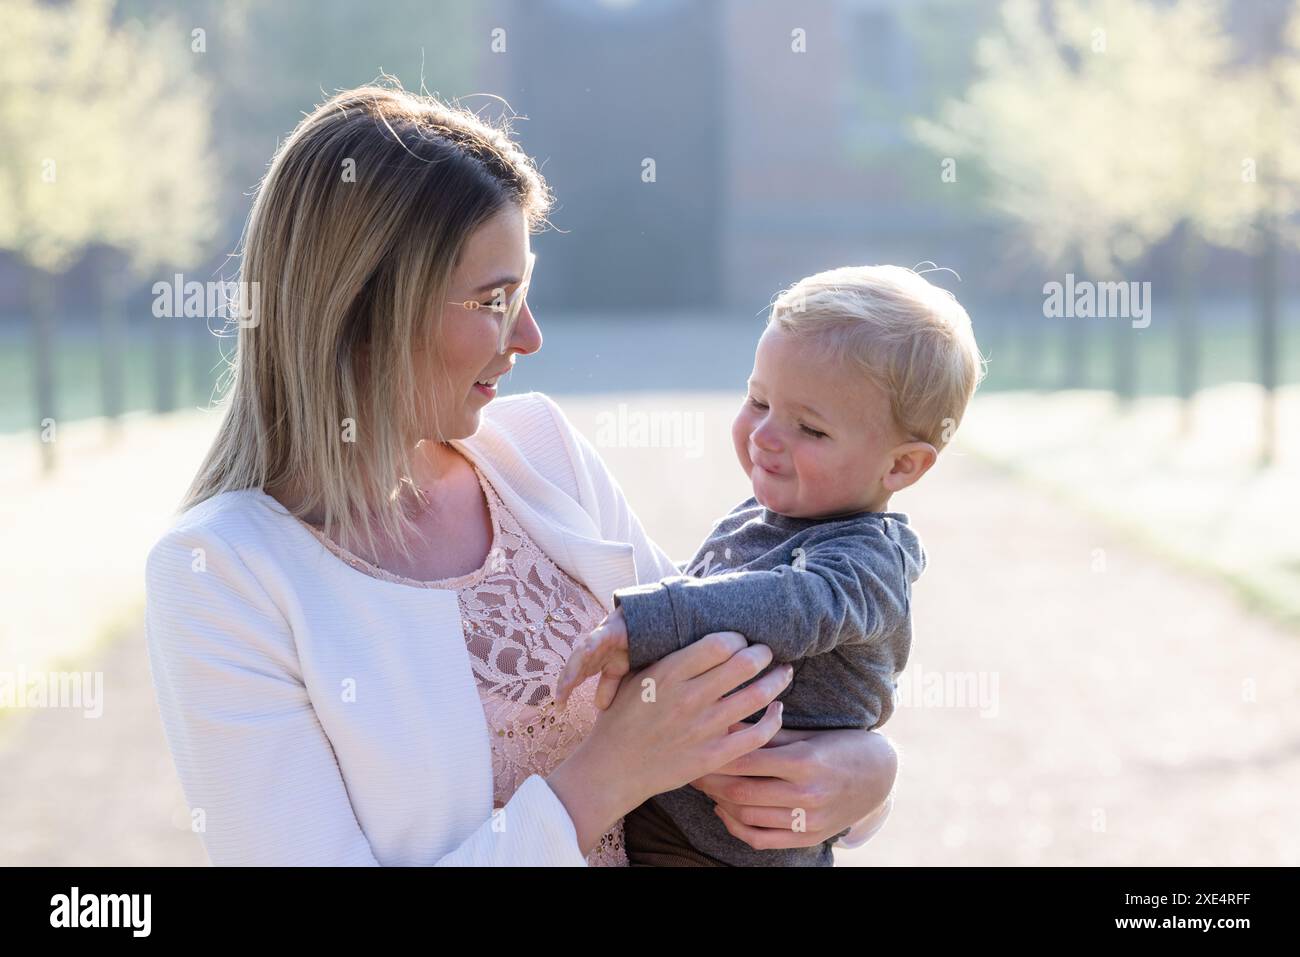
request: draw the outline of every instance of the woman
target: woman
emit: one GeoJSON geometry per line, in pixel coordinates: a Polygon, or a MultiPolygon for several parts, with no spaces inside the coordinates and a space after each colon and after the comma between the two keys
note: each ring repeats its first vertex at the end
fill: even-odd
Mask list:
{"type": "Polygon", "coordinates": [[[712,636],[625,680],[611,708],[596,719],[590,688],[557,714],[550,700],[569,647],[606,614],[613,589],[678,572],[644,532],[598,455],[549,399],[536,393],[495,400],[497,379],[542,343],[527,303],[531,233],[543,222],[550,201],[546,185],[505,131],[429,98],[373,86],[339,95],[306,118],[282,146],[262,184],[248,223],[240,278],[247,295],[225,418],[174,525],[149,556],[147,626],[150,658],[164,726],[194,820],[213,864],[623,864],[620,817],[653,794],[691,782],[714,798],[732,833],[758,847],[817,843],[858,822],[850,836],[860,842],[884,820],[897,762],[886,739],[870,732],[778,733],[786,666],[731,694],[770,664],[771,652],[732,633],[712,636]],[[794,807],[807,811],[807,831],[789,828],[794,807]],[[644,680],[654,679],[653,702],[643,700],[644,680]],[[737,723],[767,706],[760,723],[737,723]]]}

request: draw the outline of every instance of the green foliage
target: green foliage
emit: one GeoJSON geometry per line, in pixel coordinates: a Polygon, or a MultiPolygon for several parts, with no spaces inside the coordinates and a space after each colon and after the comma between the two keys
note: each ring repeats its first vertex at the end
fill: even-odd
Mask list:
{"type": "Polygon", "coordinates": [[[140,273],[163,263],[187,262],[198,255],[212,236],[215,169],[211,160],[209,91],[193,70],[185,37],[171,21],[114,25],[109,0],[73,0],[65,5],[9,0],[0,47],[0,140],[7,144],[0,156],[0,246],[42,271],[57,272],[67,268],[87,245],[98,242],[121,250],[140,273]]]}
{"type": "MultiPolygon", "coordinates": [[[[450,97],[463,92],[473,73],[473,5],[450,0],[397,0],[379,6],[359,3],[324,3],[304,0],[123,0],[122,11],[148,20],[164,15],[183,25],[196,70],[208,81],[214,95],[211,107],[220,140],[220,231],[233,245],[249,207],[250,196],[264,174],[277,145],[312,108],[339,90],[366,84],[386,72],[397,77],[407,89],[425,88],[450,97]]],[[[479,36],[485,48],[489,38],[486,25],[479,36]]]]}
{"type": "Polygon", "coordinates": [[[1168,5],[1142,0],[1062,0],[1047,10],[1035,0],[1006,0],[1000,30],[980,41],[977,54],[979,75],[961,98],[949,101],[934,119],[920,118],[912,125],[916,136],[933,150],[982,167],[987,177],[985,202],[1018,228],[1027,250],[1052,267],[1078,258],[1095,275],[1113,274],[1142,255],[1186,219],[1214,243],[1240,245],[1261,198],[1243,163],[1262,126],[1256,76],[1234,65],[1232,46],[1220,23],[1221,6],[1213,0],[1182,0],[1168,5]]]}

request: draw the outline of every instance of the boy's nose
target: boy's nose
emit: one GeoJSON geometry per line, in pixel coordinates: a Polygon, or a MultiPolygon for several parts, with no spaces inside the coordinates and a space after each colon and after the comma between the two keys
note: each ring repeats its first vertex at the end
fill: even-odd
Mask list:
{"type": "Polygon", "coordinates": [[[780,443],[773,430],[761,426],[751,434],[751,439],[758,448],[767,452],[778,452],[782,449],[780,443]]]}

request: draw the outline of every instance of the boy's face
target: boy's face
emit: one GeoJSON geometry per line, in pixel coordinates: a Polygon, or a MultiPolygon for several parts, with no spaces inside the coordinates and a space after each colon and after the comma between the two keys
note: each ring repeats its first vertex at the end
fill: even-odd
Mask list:
{"type": "Polygon", "coordinates": [[[758,343],[747,396],[732,426],[733,443],[741,466],[750,477],[756,500],[773,511],[790,517],[815,518],[879,509],[889,497],[882,482],[893,466],[892,451],[908,440],[893,423],[888,396],[845,361],[829,361],[773,325],[768,327],[758,343]]]}

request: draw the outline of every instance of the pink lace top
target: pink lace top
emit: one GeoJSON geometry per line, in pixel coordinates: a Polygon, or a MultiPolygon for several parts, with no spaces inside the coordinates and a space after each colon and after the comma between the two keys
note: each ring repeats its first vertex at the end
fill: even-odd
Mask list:
{"type": "MultiPolygon", "coordinates": [[[[368,575],[411,586],[456,590],[463,630],[491,737],[495,806],[502,807],[531,774],[546,775],[567,756],[594,725],[596,677],[575,690],[563,712],[555,712],[553,699],[557,678],[575,642],[603,621],[605,611],[588,589],[557,567],[525,532],[482,473],[474,468],[490,508],[493,540],[484,566],[465,575],[434,581],[415,581],[379,568],[338,545],[313,526],[307,526],[326,547],[345,562],[368,575]]],[[[590,866],[627,866],[621,819],[586,857],[590,866]]]]}

